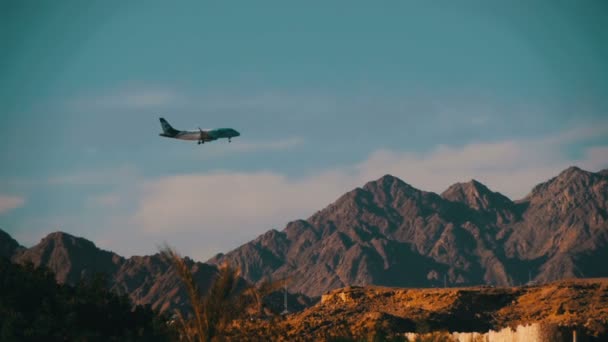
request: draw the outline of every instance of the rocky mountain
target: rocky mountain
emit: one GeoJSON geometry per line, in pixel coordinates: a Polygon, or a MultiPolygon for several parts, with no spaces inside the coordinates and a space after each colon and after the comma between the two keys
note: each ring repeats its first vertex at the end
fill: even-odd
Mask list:
{"type": "Polygon", "coordinates": [[[115,274],[125,259],[111,252],[102,250],[96,247],[91,241],[60,232],[54,232],[42,239],[40,243],[28,249],[24,249],[17,253],[11,258],[18,263],[32,262],[36,267],[43,265],[49,268],[55,273],[57,281],[61,283],[76,284],[79,280],[88,278],[92,276],[96,273],[115,274]]]}
{"type": "Polygon", "coordinates": [[[531,193],[518,203],[525,208],[521,220],[503,228],[502,235],[505,239],[504,248],[506,257],[518,260],[525,260],[538,266],[533,271],[538,274],[538,281],[548,281],[563,277],[593,277],[606,275],[606,268],[602,266],[602,261],[608,257],[608,176],[605,171],[597,173],[588,172],[572,166],[557,176],[536,186],[531,193]]]}
{"type": "MultiPolygon", "coordinates": [[[[215,265],[226,261],[239,268],[243,277],[252,282],[287,279],[289,292],[317,297],[329,290],[352,285],[378,285],[404,287],[441,287],[445,285],[473,285],[477,284],[518,285],[532,280],[542,282],[571,277],[593,277],[608,276],[608,269],[601,264],[608,256],[608,169],[595,173],[571,167],[546,182],[539,184],[523,199],[514,201],[474,180],[452,185],[440,195],[417,189],[395,177],[387,175],[344,194],[333,203],[307,219],[290,222],[282,231],[272,230],[228,253],[218,255],[205,263],[187,260],[203,291],[207,288],[216,271],[215,265]]],[[[88,240],[57,232],[46,237],[37,245],[26,250],[0,229],[0,256],[11,257],[13,261],[23,263],[29,261],[52,268],[61,283],[74,283],[100,272],[107,274],[108,286],[117,292],[127,294],[137,304],[149,304],[158,309],[183,308],[186,302],[186,294],[169,265],[160,255],[124,257],[100,249],[88,240]]],[[[302,297],[294,297],[294,301],[307,301],[302,297]]]]}
{"type": "Polygon", "coordinates": [[[594,173],[571,167],[552,179],[536,186],[528,196],[516,202],[476,181],[454,184],[440,195],[417,189],[397,178],[388,175],[345,194],[336,201],[307,219],[290,222],[283,231],[271,230],[252,241],[226,254],[221,254],[211,259],[210,263],[230,262],[240,267],[246,279],[255,282],[265,279],[290,278],[289,290],[317,296],[329,290],[349,285],[375,285],[428,287],[449,284],[488,284],[505,285],[520,284],[532,278],[541,282],[570,277],[608,276],[608,270],[599,264],[608,257],[608,177],[605,171],[594,173]]]}
{"type": "MultiPolygon", "coordinates": [[[[121,294],[127,294],[135,304],[148,304],[161,311],[171,309],[189,310],[187,293],[175,271],[159,253],[149,256],[134,256],[124,261],[119,269],[113,276],[113,282],[111,289],[121,294]]],[[[217,267],[186,258],[186,262],[191,270],[200,290],[204,293],[208,288],[217,271],[217,267]]]]}
{"type": "MultiPolygon", "coordinates": [[[[40,243],[28,249],[21,247],[6,233],[0,230],[0,251],[8,251],[4,256],[10,256],[13,262],[22,263],[32,262],[36,267],[43,265],[49,268],[55,273],[56,279],[59,283],[75,284],[82,280],[91,279],[98,274],[104,274],[108,283],[108,288],[119,294],[127,294],[134,304],[149,305],[154,309],[164,311],[168,309],[185,309],[188,302],[186,292],[175,272],[166,260],[159,254],[148,256],[136,256],[126,259],[114,253],[99,249],[91,241],[62,232],[52,233],[42,239],[40,243]]],[[[202,291],[206,290],[217,271],[216,267],[186,258],[186,262],[190,267],[199,286],[202,291]]]]}
{"type": "Polygon", "coordinates": [[[483,215],[485,215],[488,222],[498,223],[499,224],[511,222],[517,219],[517,213],[516,204],[512,202],[509,198],[497,192],[493,192],[481,183],[475,180],[472,180],[466,183],[457,183],[451,186],[441,194],[441,197],[449,201],[461,203],[483,215]]]}
{"type": "Polygon", "coordinates": [[[15,253],[24,248],[7,233],[0,229],[0,258],[11,258],[15,253]]]}

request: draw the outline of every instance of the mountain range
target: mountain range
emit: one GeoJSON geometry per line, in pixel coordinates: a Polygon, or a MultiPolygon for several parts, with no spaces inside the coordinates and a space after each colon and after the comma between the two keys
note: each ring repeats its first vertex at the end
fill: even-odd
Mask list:
{"type": "MultiPolygon", "coordinates": [[[[188,310],[186,306],[188,302],[186,291],[169,262],[158,253],[150,256],[134,256],[127,259],[111,252],[100,249],[88,240],[61,232],[54,232],[44,238],[36,245],[30,248],[25,248],[21,246],[7,234],[0,230],[0,256],[10,257],[13,262],[24,264],[30,262],[37,267],[42,265],[47,267],[53,271],[58,283],[74,285],[83,280],[90,280],[98,274],[104,274],[108,288],[117,293],[128,295],[133,303],[137,305],[149,305],[154,309],[161,311],[172,309],[188,310]]],[[[186,258],[186,262],[190,267],[202,291],[206,290],[217,271],[217,267],[186,258]]]]}
{"type": "Polygon", "coordinates": [[[395,177],[388,175],[347,193],[308,219],[290,222],[283,231],[272,230],[228,253],[215,256],[209,263],[229,262],[238,266],[247,280],[255,282],[265,279],[290,278],[289,290],[316,297],[329,290],[350,285],[377,285],[407,287],[490,284],[502,286],[523,284],[529,282],[546,282],[563,278],[608,276],[608,269],[601,264],[608,256],[608,169],[595,173],[571,166],[555,177],[534,187],[524,199],[514,201],[475,180],[454,184],[440,194],[419,190],[395,177]]]}
{"type": "MultiPolygon", "coordinates": [[[[475,180],[454,184],[440,194],[419,190],[390,174],[349,192],[307,219],[290,222],[282,231],[270,230],[257,238],[225,254],[219,254],[205,263],[187,260],[202,290],[206,289],[217,270],[216,265],[227,261],[240,269],[242,277],[254,283],[269,279],[273,280],[288,279],[289,292],[316,298],[330,290],[351,285],[378,285],[404,287],[428,287],[491,284],[501,286],[548,281],[572,277],[608,277],[608,269],[602,264],[608,257],[608,169],[596,173],[570,167],[555,177],[534,187],[524,199],[514,201],[475,180]]],[[[0,255],[19,263],[32,262],[37,266],[44,265],[54,271],[58,282],[72,284],[101,272],[107,275],[108,287],[121,294],[128,294],[135,304],[148,304],[161,311],[171,308],[184,309],[186,294],[170,265],[158,254],[126,258],[98,248],[90,241],[61,232],[51,233],[30,249],[22,246],[0,229],[0,255]]]]}

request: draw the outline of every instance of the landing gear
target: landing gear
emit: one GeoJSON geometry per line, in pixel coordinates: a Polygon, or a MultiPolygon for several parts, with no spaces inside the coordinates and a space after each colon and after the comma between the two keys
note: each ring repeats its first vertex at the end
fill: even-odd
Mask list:
{"type": "Polygon", "coordinates": [[[231,138],[228,138],[229,144],[231,142],[231,138]]]}
{"type": "Polygon", "coordinates": [[[204,143],[204,137],[202,129],[199,126],[200,135],[198,143],[199,145],[204,143]]]}

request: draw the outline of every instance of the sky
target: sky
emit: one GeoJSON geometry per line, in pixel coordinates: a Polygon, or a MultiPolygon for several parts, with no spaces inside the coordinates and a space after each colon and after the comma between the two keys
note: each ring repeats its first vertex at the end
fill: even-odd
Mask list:
{"type": "Polygon", "coordinates": [[[574,164],[591,172],[608,167],[608,5],[605,1],[331,1],[284,2],[273,1],[8,1],[0,2],[0,227],[26,246],[34,245],[50,232],[62,231],[91,240],[98,246],[126,256],[152,254],[166,241],[182,253],[203,261],[220,252],[227,252],[271,229],[282,230],[289,221],[306,218],[333,202],[342,194],[389,173],[420,189],[440,193],[453,183],[476,179],[515,200],[525,197],[532,187],[574,164]],[[202,145],[159,137],[161,115],[177,129],[229,127],[239,130],[241,137],[202,145]]]}

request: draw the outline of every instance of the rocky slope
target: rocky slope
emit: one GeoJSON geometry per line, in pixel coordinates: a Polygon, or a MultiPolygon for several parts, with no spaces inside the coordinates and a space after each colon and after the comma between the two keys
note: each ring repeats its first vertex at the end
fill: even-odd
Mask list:
{"type": "MultiPolygon", "coordinates": [[[[245,279],[254,282],[287,278],[289,291],[317,297],[330,290],[351,285],[377,285],[407,287],[423,287],[482,284],[511,285],[527,282],[530,277],[539,283],[569,277],[593,277],[608,276],[608,269],[601,264],[608,259],[608,171],[593,173],[572,167],[536,187],[523,199],[515,202],[476,181],[454,184],[440,195],[416,189],[399,179],[388,175],[347,193],[308,219],[290,222],[282,231],[271,230],[252,241],[226,254],[221,254],[209,261],[212,265],[227,261],[239,268],[245,279]]],[[[26,250],[0,229],[0,255],[21,263],[29,261],[52,268],[59,282],[74,283],[102,272],[108,274],[108,286],[121,293],[128,294],[136,304],[149,304],[158,309],[181,308],[185,305],[185,293],[166,262],[158,255],[133,257],[128,259],[98,248],[90,241],[59,232],[50,234],[37,245],[26,250]]],[[[188,260],[202,290],[206,289],[216,270],[214,266],[188,260]]]]}
{"type": "Polygon", "coordinates": [[[533,269],[538,281],[548,281],[566,277],[591,277],[606,276],[606,268],[602,266],[603,260],[608,260],[608,177],[605,172],[594,173],[571,167],[550,180],[536,186],[531,193],[518,203],[525,209],[521,220],[503,229],[505,255],[509,258],[527,261],[537,267],[533,269]]]}
{"type": "Polygon", "coordinates": [[[28,249],[24,249],[17,253],[12,257],[13,261],[20,263],[31,262],[37,267],[43,265],[49,268],[55,273],[57,281],[61,283],[76,284],[79,280],[88,278],[97,273],[114,274],[118,269],[125,259],[113,253],[99,249],[90,241],[60,232],[54,232],[42,239],[40,243],[28,249]]]}
{"type": "MultiPolygon", "coordinates": [[[[13,253],[9,253],[13,262],[22,263],[32,262],[36,267],[43,265],[49,268],[55,273],[56,279],[59,283],[75,284],[82,280],[90,280],[98,274],[104,274],[108,283],[108,288],[119,294],[127,294],[134,304],[149,305],[154,309],[162,311],[169,309],[187,309],[188,302],[186,292],[177,276],[166,260],[158,254],[147,256],[136,256],[126,259],[114,253],[99,249],[91,241],[60,232],[53,233],[42,239],[40,243],[28,249],[20,248],[9,235],[0,230],[0,246],[9,246],[13,253]]],[[[186,258],[186,262],[190,267],[201,290],[205,291],[216,273],[216,267],[186,258]]]]}
{"type": "Polygon", "coordinates": [[[474,180],[453,185],[440,195],[419,190],[396,178],[388,175],[346,194],[308,219],[290,222],[283,231],[272,230],[231,252],[214,257],[208,262],[215,263],[229,261],[242,269],[245,278],[254,282],[264,279],[290,278],[289,290],[316,297],[329,290],[349,285],[430,286],[449,284],[481,284],[512,285],[527,282],[530,278],[543,282],[570,277],[608,276],[608,271],[599,264],[608,257],[608,178],[605,171],[594,173],[571,167],[552,179],[535,187],[524,199],[515,202],[474,180]]]}
{"type": "Polygon", "coordinates": [[[0,229],[0,258],[6,258],[10,259],[15,253],[24,248],[7,233],[0,229]]]}

